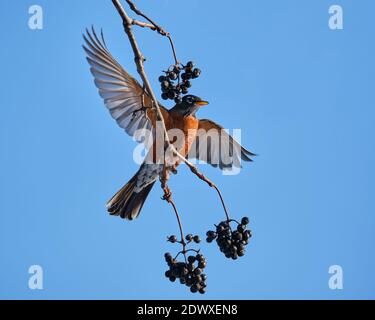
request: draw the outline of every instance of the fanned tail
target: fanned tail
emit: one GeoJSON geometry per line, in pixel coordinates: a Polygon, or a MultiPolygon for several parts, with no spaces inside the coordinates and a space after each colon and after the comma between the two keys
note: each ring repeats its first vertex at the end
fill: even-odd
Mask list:
{"type": "Polygon", "coordinates": [[[108,201],[107,205],[107,209],[110,215],[114,215],[119,216],[124,219],[132,220],[138,217],[146,199],[153,186],[155,182],[154,181],[143,188],[141,191],[137,192],[134,191],[136,184],[137,176],[138,173],[123,187],[108,201]]]}

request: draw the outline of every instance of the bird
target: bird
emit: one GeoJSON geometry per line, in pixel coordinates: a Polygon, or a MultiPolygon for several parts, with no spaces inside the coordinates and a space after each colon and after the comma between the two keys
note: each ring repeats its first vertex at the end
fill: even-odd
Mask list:
{"type": "MultiPolygon", "coordinates": [[[[158,117],[150,95],[145,88],[122,67],[111,54],[104,39],[103,32],[98,36],[94,28],[90,32],[87,28],[83,36],[84,42],[83,47],[96,86],[110,114],[124,131],[141,143],[141,137],[137,137],[138,130],[155,130],[158,117]]],[[[180,129],[185,135],[185,143],[176,150],[188,159],[190,154],[194,149],[194,157],[222,170],[226,170],[241,166],[240,160],[250,162],[255,154],[249,151],[242,146],[218,124],[209,119],[198,119],[196,115],[200,108],[210,103],[197,96],[189,94],[184,96],[180,102],[170,109],[168,109],[158,102],[161,113],[167,130],[180,129]],[[204,145],[200,141],[207,140],[206,133],[211,130],[217,130],[221,142],[225,142],[229,147],[229,153],[223,156],[220,153],[221,149],[210,140],[204,145]]],[[[119,216],[124,219],[133,220],[138,217],[147,197],[156,181],[161,178],[165,163],[155,163],[145,160],[153,157],[151,149],[135,175],[107,202],[107,210],[110,215],[119,216]]],[[[170,161],[175,161],[168,169],[175,173],[177,167],[182,160],[174,158],[170,161]]]]}

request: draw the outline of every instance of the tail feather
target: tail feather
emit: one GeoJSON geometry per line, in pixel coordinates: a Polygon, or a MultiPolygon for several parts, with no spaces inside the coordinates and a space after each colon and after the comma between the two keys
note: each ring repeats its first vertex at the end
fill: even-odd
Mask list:
{"type": "Polygon", "coordinates": [[[122,188],[108,201],[107,205],[107,209],[110,215],[114,215],[119,216],[124,219],[132,220],[138,217],[146,199],[153,186],[155,181],[151,183],[138,192],[135,192],[134,190],[136,183],[136,179],[137,175],[136,175],[122,188]]]}

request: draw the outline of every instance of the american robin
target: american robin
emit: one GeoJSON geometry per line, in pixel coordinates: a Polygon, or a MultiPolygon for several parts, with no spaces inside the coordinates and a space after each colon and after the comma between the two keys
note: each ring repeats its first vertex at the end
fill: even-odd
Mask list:
{"type": "MultiPolygon", "coordinates": [[[[83,47],[87,55],[87,59],[90,65],[90,69],[95,79],[94,81],[105,104],[111,115],[117,122],[129,135],[134,136],[139,129],[155,130],[157,119],[156,111],[152,106],[151,97],[138,82],[124,70],[121,66],[112,56],[107,48],[103,35],[99,39],[94,29],[83,36],[86,43],[83,47]]],[[[159,103],[167,130],[178,129],[185,134],[185,143],[177,149],[182,155],[188,157],[191,150],[195,151],[193,156],[223,170],[240,166],[240,160],[249,161],[254,154],[244,148],[219,125],[208,119],[198,119],[196,115],[197,111],[208,102],[194,95],[185,95],[182,101],[169,110],[159,103]],[[210,140],[204,145],[200,144],[206,134],[213,130],[217,131],[220,142],[229,146],[229,152],[221,152],[222,148],[210,140]]],[[[137,172],[124,187],[119,190],[107,203],[108,212],[112,215],[116,215],[131,221],[138,216],[145,201],[156,180],[162,175],[164,163],[144,161],[137,172]]],[[[180,163],[176,157],[174,165],[170,166],[174,168],[180,163]]]]}

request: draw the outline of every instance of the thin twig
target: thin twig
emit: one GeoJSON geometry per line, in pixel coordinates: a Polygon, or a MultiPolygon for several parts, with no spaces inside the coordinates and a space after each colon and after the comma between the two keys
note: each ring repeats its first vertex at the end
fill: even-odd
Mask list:
{"type": "Polygon", "coordinates": [[[126,1],[131,9],[133,11],[138,15],[142,17],[148,21],[153,27],[151,29],[156,31],[163,36],[167,37],[170,43],[172,50],[174,58],[176,64],[179,64],[174,44],[171,36],[169,32],[165,31],[163,28],[150,18],[137,8],[134,3],[130,0],[126,0],[126,1]]]}
{"type": "Polygon", "coordinates": [[[150,28],[150,29],[155,31],[156,30],[155,26],[154,26],[151,24],[147,23],[134,19],[132,19],[132,25],[136,25],[144,28],[150,28]]]}
{"type": "Polygon", "coordinates": [[[131,0],[126,0],[126,1],[131,9],[133,11],[138,15],[146,19],[146,20],[157,28],[158,32],[162,34],[162,35],[166,35],[168,33],[164,31],[164,29],[138,9],[135,5],[131,0]]]}

